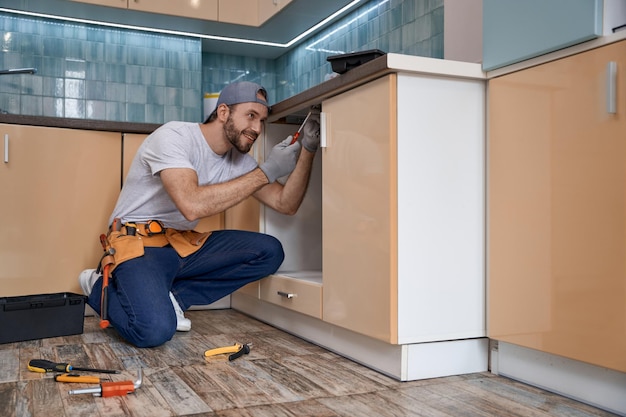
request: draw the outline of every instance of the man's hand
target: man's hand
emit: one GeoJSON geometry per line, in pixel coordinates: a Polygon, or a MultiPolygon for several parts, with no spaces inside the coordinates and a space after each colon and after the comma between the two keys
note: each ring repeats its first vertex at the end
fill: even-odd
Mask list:
{"type": "Polygon", "coordinates": [[[315,153],[319,147],[320,143],[320,115],[318,111],[313,111],[310,116],[305,125],[303,129],[302,145],[308,152],[315,153]]]}
{"type": "Polygon", "coordinates": [[[301,147],[301,145],[297,142],[291,145],[290,144],[293,138],[291,135],[273,147],[268,157],[259,167],[261,169],[268,179],[270,184],[279,178],[289,174],[294,170],[301,147]]]}

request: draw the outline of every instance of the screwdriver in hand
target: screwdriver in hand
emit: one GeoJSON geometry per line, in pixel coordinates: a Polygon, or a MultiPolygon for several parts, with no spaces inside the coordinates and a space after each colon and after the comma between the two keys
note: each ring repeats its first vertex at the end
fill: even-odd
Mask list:
{"type": "Polygon", "coordinates": [[[295,143],[300,135],[301,132],[304,126],[308,120],[312,113],[312,111],[309,111],[309,112],[302,123],[297,131],[293,136],[292,140],[290,144],[291,145],[295,143]]]}
{"type": "Polygon", "coordinates": [[[50,361],[42,359],[34,359],[29,361],[28,368],[30,371],[42,373],[51,372],[64,372],[66,373],[72,371],[88,371],[93,372],[115,374],[120,372],[116,370],[109,370],[89,368],[84,368],[74,367],[68,363],[57,363],[50,361]]]}

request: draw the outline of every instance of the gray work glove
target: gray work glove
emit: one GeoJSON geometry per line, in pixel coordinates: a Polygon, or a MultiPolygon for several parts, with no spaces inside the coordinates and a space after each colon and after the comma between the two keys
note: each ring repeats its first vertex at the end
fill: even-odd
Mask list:
{"type": "Polygon", "coordinates": [[[306,123],[302,131],[302,137],[301,141],[302,145],[306,150],[310,152],[315,153],[319,147],[320,143],[320,116],[319,112],[314,111],[309,118],[306,123]]]}
{"type": "Polygon", "coordinates": [[[274,146],[266,159],[259,167],[267,177],[270,183],[281,177],[288,175],[294,170],[301,147],[301,145],[297,142],[290,146],[293,136],[290,135],[283,141],[274,146]]]}

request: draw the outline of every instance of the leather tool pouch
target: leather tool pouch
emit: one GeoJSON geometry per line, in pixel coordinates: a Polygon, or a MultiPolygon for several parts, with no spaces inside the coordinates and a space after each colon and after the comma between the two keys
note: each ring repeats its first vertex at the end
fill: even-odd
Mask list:
{"type": "Polygon", "coordinates": [[[179,256],[184,257],[188,256],[199,250],[210,235],[210,232],[204,233],[193,231],[180,231],[173,229],[165,229],[165,233],[146,236],[138,234],[134,235],[128,235],[120,231],[114,231],[110,232],[107,238],[110,245],[115,251],[114,256],[114,263],[111,268],[111,272],[118,265],[124,262],[144,255],[144,247],[163,247],[169,244],[175,249],[179,256]]]}
{"type": "Polygon", "coordinates": [[[109,243],[115,251],[113,256],[115,261],[111,268],[111,271],[118,265],[128,260],[142,256],[144,253],[144,244],[141,236],[133,236],[124,234],[119,231],[112,231],[108,236],[109,243]]]}
{"type": "Polygon", "coordinates": [[[165,237],[171,245],[181,257],[189,256],[199,250],[210,235],[210,232],[202,233],[190,230],[184,231],[180,231],[173,229],[166,229],[165,237]]]}

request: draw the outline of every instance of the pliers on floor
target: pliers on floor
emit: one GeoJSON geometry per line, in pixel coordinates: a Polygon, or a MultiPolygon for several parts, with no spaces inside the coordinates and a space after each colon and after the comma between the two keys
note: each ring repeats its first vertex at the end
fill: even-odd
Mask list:
{"type": "Polygon", "coordinates": [[[245,354],[249,354],[252,343],[243,344],[235,343],[234,345],[206,350],[204,354],[205,357],[215,356],[217,355],[231,353],[228,358],[230,362],[240,357],[245,354]]]}

